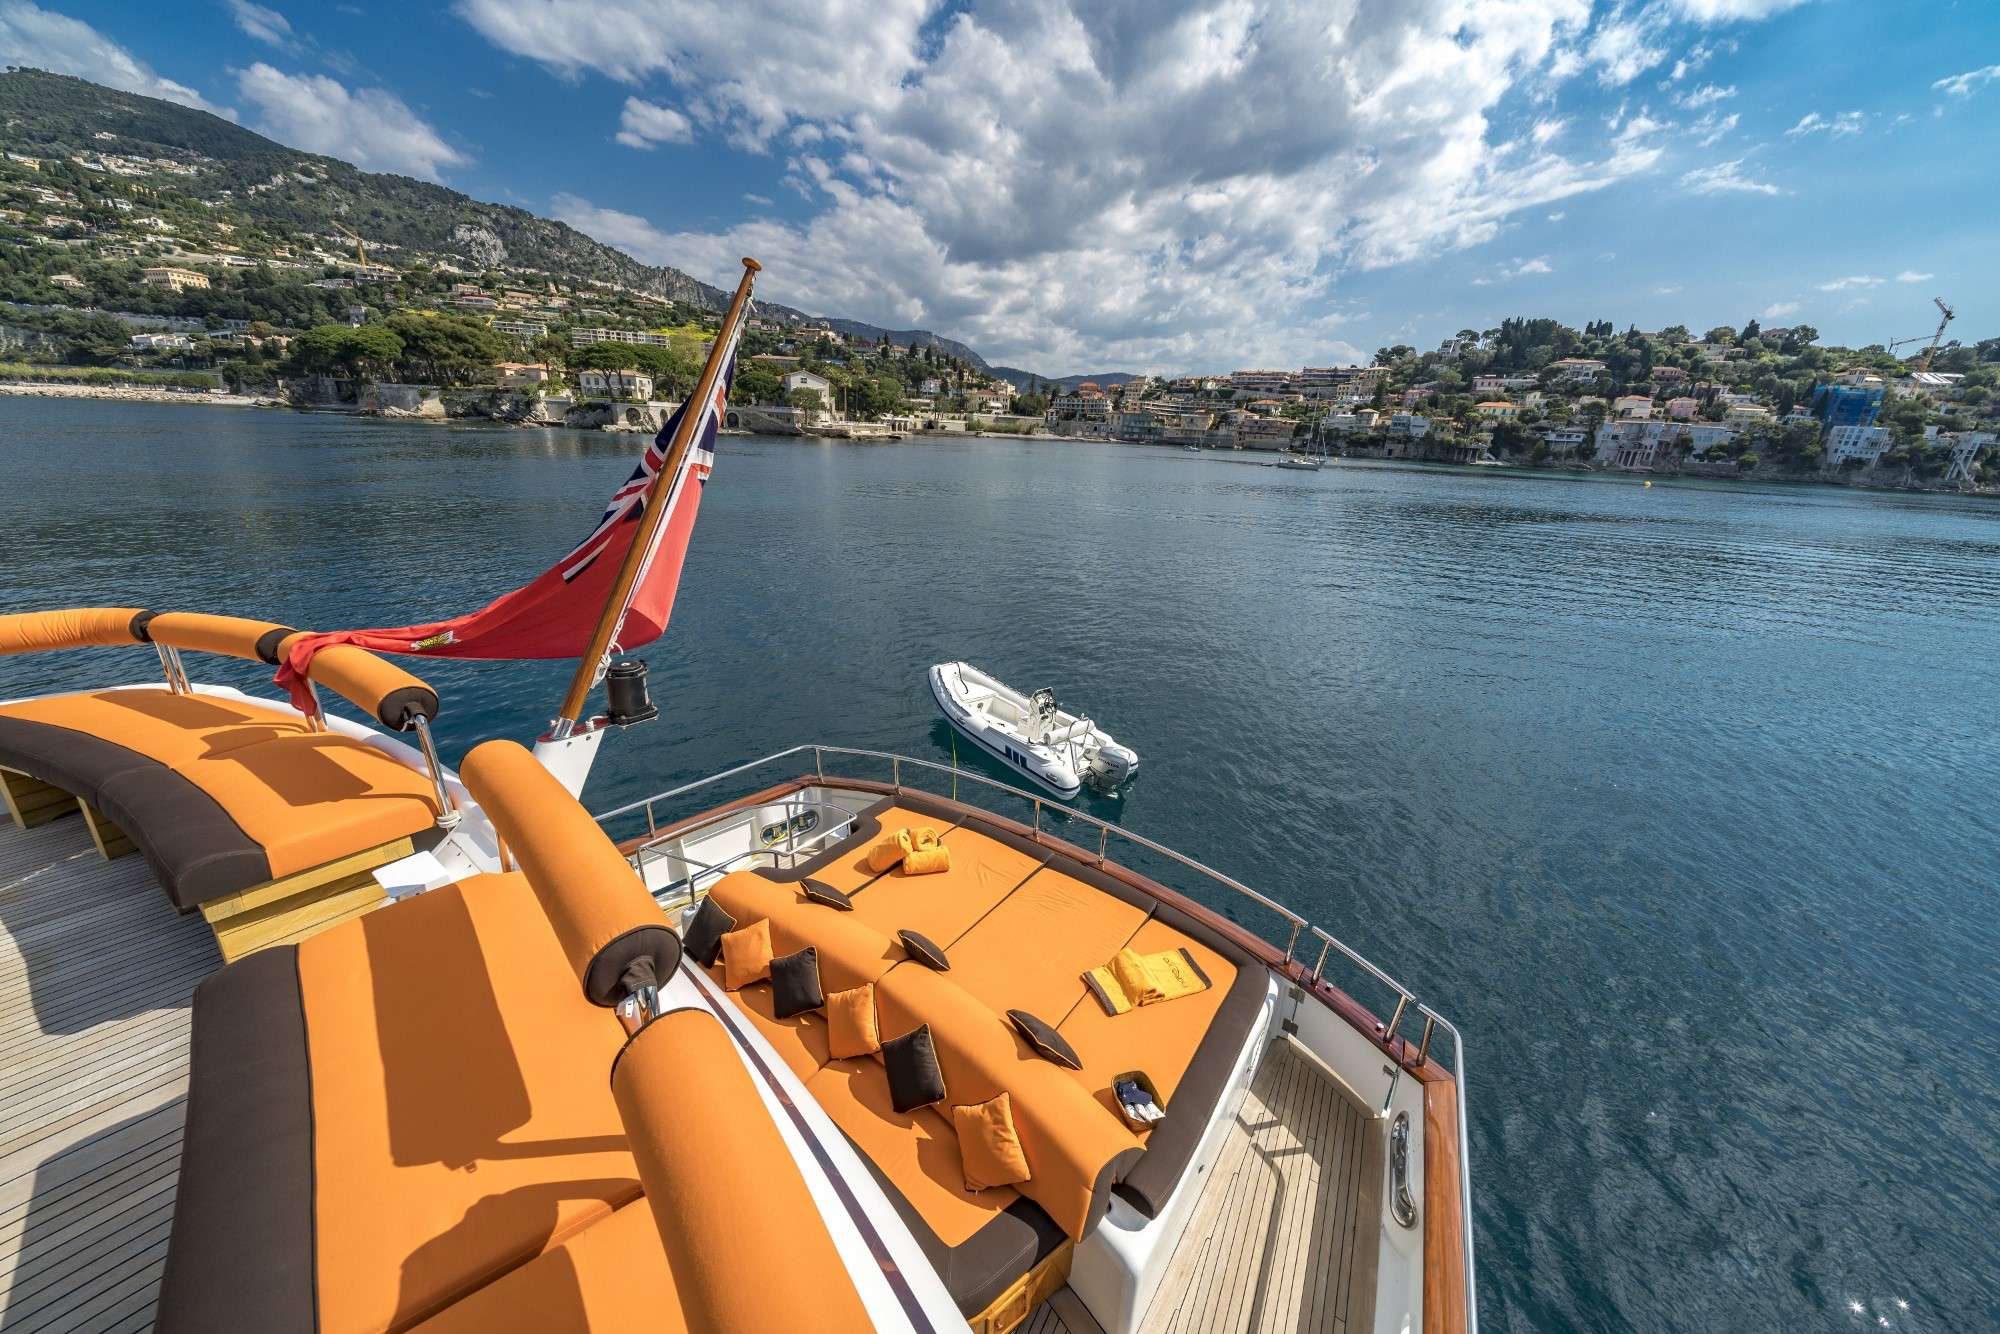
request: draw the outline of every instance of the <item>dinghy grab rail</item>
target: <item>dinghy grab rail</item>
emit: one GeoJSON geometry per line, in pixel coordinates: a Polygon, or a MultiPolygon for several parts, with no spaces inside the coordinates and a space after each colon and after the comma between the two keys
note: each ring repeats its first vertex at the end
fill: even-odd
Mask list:
{"type": "MultiPolygon", "coordinates": [[[[1393,1049],[1400,1025],[1411,1011],[1424,1020],[1414,1067],[1424,1066],[1438,1031],[1450,1038],[1450,1067],[1456,1087],[1459,1188],[1466,1293],[1475,1292],[1466,1071],[1463,1040],[1457,1028],[1396,979],[1352,947],[1275,900],[1224,873],[1141,834],[993,778],[950,765],[882,751],[809,742],[782,750],[596,815],[600,824],[643,812],[649,837],[662,837],[656,806],[791,758],[811,754],[814,780],[826,783],[825,760],[830,756],[884,761],[890,766],[892,786],[900,787],[905,766],[945,775],[954,782],[974,782],[1025,801],[1033,807],[1033,835],[1041,839],[1043,806],[1055,803],[1065,819],[1096,827],[1099,834],[1098,861],[1105,862],[1109,838],[1113,834],[1212,881],[1276,915],[1290,927],[1283,962],[1297,965],[1299,981],[1315,986],[1323,985],[1326,962],[1334,952],[1340,955],[1395,995],[1395,1010],[1387,1024],[1377,1022],[1377,1041],[1393,1049]],[[1309,971],[1299,947],[1302,938],[1318,941],[1319,951],[1309,971]]],[[[1466,1330],[1476,1334],[1478,1317],[1468,1302],[1466,1330]]],[[[1402,1039],[1407,1060],[1409,1039],[1402,1039]]],[[[1399,1080],[1403,1062],[1394,1066],[1399,1080]]]]}

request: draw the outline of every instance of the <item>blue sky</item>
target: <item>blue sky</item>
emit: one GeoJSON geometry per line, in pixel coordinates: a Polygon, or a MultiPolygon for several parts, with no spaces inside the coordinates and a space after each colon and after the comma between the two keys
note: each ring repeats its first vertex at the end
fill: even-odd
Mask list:
{"type": "Polygon", "coordinates": [[[211,0],[145,8],[84,0],[0,0],[0,61],[43,66],[215,109],[282,141],[558,217],[641,258],[725,283],[741,253],[766,263],[759,292],[804,309],[960,336],[993,360],[1052,373],[1316,365],[1525,314],[1661,325],[1809,321],[1829,340],[1858,344],[1928,331],[1934,294],[1957,305],[1961,338],[2000,334],[2000,4],[1807,0],[1343,0],[1315,5],[1219,0],[467,0],[448,5],[211,0]]]}

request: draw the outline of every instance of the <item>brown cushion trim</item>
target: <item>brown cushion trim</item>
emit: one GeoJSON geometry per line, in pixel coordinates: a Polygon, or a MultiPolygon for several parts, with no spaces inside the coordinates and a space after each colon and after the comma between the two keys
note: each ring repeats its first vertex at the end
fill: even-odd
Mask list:
{"type": "Polygon", "coordinates": [[[1166,1116],[1148,1135],[1144,1153],[1118,1184],[1116,1190],[1148,1218],[1157,1217],[1185,1173],[1262,1008],[1268,989],[1270,972],[1259,964],[1239,964],[1236,980],[1217,1011],[1177,1087],[1166,1116]]]}
{"type": "Polygon", "coordinates": [[[594,1005],[613,1006],[638,985],[664,986],[677,969],[682,953],[681,939],[665,925],[647,924],[627,930],[599,949],[590,961],[583,980],[585,995],[594,1005]],[[629,976],[637,965],[638,973],[629,976]]]}
{"type": "Polygon", "coordinates": [[[132,618],[130,624],[130,632],[136,642],[147,643],[152,642],[148,626],[159,613],[149,610],[136,613],[132,618]]]}
{"type": "Polygon", "coordinates": [[[254,648],[257,657],[266,664],[275,666],[280,663],[279,646],[283,640],[298,632],[290,627],[278,626],[264,633],[255,641],[254,648]]]}
{"type": "Polygon", "coordinates": [[[171,1234],[156,1317],[161,1334],[202,1334],[219,1329],[310,1330],[317,1328],[315,1194],[310,1057],[295,945],[269,948],[212,974],[195,991],[186,1120],[171,1234]]]}
{"type": "Polygon", "coordinates": [[[855,1154],[863,1161],[963,1315],[970,1317],[986,1309],[1011,1285],[1062,1245],[1068,1236],[1039,1205],[1022,1196],[955,1247],[945,1245],[917,1211],[857,1145],[855,1154]]]}
{"type": "Polygon", "coordinates": [[[0,715],[0,765],[20,770],[86,799],[132,839],[170,899],[183,911],[216,897],[258,885],[272,879],[264,848],[249,838],[214,799],[189,779],[143,754],[76,729],[0,715]]]}
{"type": "Polygon", "coordinates": [[[376,707],[377,716],[384,725],[398,731],[408,730],[419,716],[429,722],[439,711],[439,696],[427,686],[403,686],[392,690],[383,695],[376,707]]]}

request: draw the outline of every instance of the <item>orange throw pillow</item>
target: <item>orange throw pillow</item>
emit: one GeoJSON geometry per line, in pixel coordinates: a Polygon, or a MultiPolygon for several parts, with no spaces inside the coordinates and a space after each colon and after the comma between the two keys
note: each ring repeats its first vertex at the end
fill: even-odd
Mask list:
{"type": "Polygon", "coordinates": [[[1009,1094],[1004,1091],[987,1102],[970,1106],[953,1106],[952,1113],[959,1144],[966,1190],[973,1191],[1029,1181],[1031,1173],[1013,1121],[1009,1094]]]}
{"type": "Polygon", "coordinates": [[[857,987],[834,992],[826,996],[824,1006],[829,1023],[829,1047],[831,1057],[838,1059],[868,1055],[878,1051],[880,1044],[872,984],[865,983],[857,987]]]}
{"type": "Polygon", "coordinates": [[[768,919],[761,919],[751,926],[723,934],[721,940],[724,968],[724,985],[727,990],[734,991],[750,983],[768,978],[773,957],[773,949],[768,919]]]}

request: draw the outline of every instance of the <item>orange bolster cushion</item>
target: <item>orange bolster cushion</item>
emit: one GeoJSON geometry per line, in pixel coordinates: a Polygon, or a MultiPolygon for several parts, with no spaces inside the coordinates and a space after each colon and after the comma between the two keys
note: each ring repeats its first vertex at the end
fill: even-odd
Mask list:
{"type": "Polygon", "coordinates": [[[191,651],[276,663],[275,650],[277,644],[295,631],[274,622],[229,616],[182,612],[157,614],[146,626],[151,641],[191,651]]]}
{"type": "Polygon", "coordinates": [[[768,979],[774,956],[773,952],[769,919],[761,919],[750,926],[724,934],[721,939],[724,968],[724,984],[726,990],[734,991],[753,982],[768,979]]]}
{"type": "Polygon", "coordinates": [[[870,1055],[880,1050],[879,1028],[877,1023],[873,984],[865,983],[856,987],[834,992],[826,996],[824,1008],[829,1022],[829,1047],[831,1058],[840,1059],[870,1055]]]}
{"type": "Polygon", "coordinates": [[[312,681],[332,689],[379,719],[385,726],[398,731],[409,729],[417,717],[434,718],[440,709],[436,692],[415,675],[367,650],[352,645],[340,644],[320,648],[313,656],[307,674],[312,681]]]}
{"type": "Polygon", "coordinates": [[[796,1162],[720,1022],[706,1011],[683,1009],[653,1020],[628,1041],[612,1068],[612,1091],[660,1237],[674,1285],[664,1298],[686,1324],[677,1327],[714,1334],[759,1334],[771,1330],[809,1330],[819,1334],[866,1334],[874,1327],[796,1162]]]}
{"type": "Polygon", "coordinates": [[[525,874],[573,970],[590,995],[592,968],[601,951],[640,927],[666,928],[666,917],[605,833],[567,790],[518,743],[494,739],[469,751],[461,770],[464,782],[525,874]]]}
{"type": "Polygon", "coordinates": [[[975,1192],[993,1187],[1028,1182],[1032,1176],[1013,1121],[1009,1093],[1004,1091],[982,1104],[952,1107],[953,1120],[959,1143],[966,1191],[975,1192]]]}
{"type": "Polygon", "coordinates": [[[0,616],[0,655],[94,646],[126,645],[143,642],[138,631],[150,614],[141,608],[79,608],[14,614],[0,616]]]}

